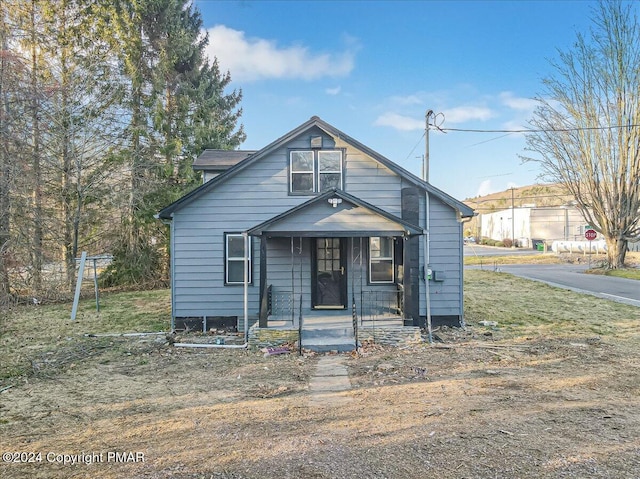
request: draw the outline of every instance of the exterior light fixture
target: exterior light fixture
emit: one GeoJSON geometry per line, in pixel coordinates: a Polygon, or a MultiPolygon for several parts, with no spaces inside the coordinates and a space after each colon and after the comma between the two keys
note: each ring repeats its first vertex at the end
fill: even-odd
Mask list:
{"type": "Polygon", "coordinates": [[[337,205],[342,203],[342,199],[340,198],[333,197],[328,199],[328,203],[330,203],[335,209],[337,206],[337,205]]]}

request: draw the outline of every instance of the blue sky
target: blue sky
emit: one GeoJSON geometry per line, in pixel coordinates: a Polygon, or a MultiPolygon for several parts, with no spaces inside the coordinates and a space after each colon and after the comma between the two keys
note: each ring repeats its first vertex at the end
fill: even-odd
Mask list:
{"type": "MultiPolygon", "coordinates": [[[[243,124],[248,138],[240,149],[259,149],[315,115],[416,174],[420,176],[424,143],[424,115],[428,109],[438,113],[442,128],[496,130],[525,128],[534,106],[533,98],[543,94],[542,79],[553,71],[549,62],[557,58],[557,50],[570,48],[579,32],[588,33],[594,2],[585,0],[557,1],[223,1],[195,0],[210,38],[208,54],[217,58],[222,69],[231,71],[231,88],[242,89],[243,124]]],[[[519,134],[430,131],[430,182],[459,200],[538,182],[539,171],[536,163],[522,163],[519,155],[526,154],[524,136],[519,134]]]]}

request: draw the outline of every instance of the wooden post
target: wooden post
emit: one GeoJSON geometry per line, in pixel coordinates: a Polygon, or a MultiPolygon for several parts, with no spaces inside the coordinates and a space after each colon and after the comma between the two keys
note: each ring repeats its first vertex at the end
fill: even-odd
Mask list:
{"type": "Polygon", "coordinates": [[[263,234],[260,238],[260,301],[259,324],[260,329],[268,327],[268,297],[267,274],[267,237],[263,234]]]}
{"type": "Polygon", "coordinates": [[[98,312],[100,311],[99,294],[98,278],[97,273],[97,258],[94,257],[93,260],[94,285],[95,296],[96,306],[96,311],[98,312]]]}
{"type": "Polygon", "coordinates": [[[72,306],[71,320],[75,321],[76,318],[78,305],[81,289],[83,279],[85,263],[86,262],[87,252],[83,251],[81,255],[79,270],[77,278],[73,307],[72,306]]]}

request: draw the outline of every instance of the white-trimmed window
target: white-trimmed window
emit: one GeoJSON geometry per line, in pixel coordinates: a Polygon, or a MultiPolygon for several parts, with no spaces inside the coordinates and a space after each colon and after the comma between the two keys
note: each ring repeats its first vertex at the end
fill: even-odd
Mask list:
{"type": "MultiPolygon", "coordinates": [[[[244,235],[237,233],[225,233],[225,284],[230,285],[244,284],[244,268],[243,270],[245,252],[244,251],[244,235]]],[[[251,253],[251,238],[249,238],[248,259],[248,282],[251,283],[252,270],[251,253]]]]}
{"type": "Polygon", "coordinates": [[[313,193],[315,181],[314,155],[314,151],[292,151],[290,155],[290,191],[293,193],[313,193]]]}
{"type": "Polygon", "coordinates": [[[289,191],[293,194],[306,194],[308,195],[334,188],[343,189],[343,154],[342,150],[295,150],[290,152],[289,175],[289,191]]]}
{"type": "Polygon", "coordinates": [[[330,151],[318,151],[318,191],[321,192],[327,189],[334,188],[342,189],[342,152],[338,150],[332,150],[330,151]]]}
{"type": "Polygon", "coordinates": [[[369,242],[369,274],[370,282],[375,284],[382,283],[394,283],[394,241],[392,237],[370,237],[369,242]]]}

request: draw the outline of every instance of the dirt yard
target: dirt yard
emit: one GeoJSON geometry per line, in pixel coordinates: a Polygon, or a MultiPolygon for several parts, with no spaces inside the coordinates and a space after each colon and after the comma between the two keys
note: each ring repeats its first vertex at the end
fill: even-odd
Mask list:
{"type": "Polygon", "coordinates": [[[401,349],[367,346],[360,357],[346,356],[352,389],[343,393],[353,400],[333,407],[309,407],[308,383],[319,356],[272,356],[237,350],[189,350],[170,347],[163,337],[91,339],[100,353],[65,364],[62,372],[50,364],[64,364],[64,351],[40,367],[41,372],[0,393],[0,446],[4,461],[0,466],[0,477],[9,478],[383,478],[640,478],[640,355],[636,341],[604,341],[598,337],[552,339],[541,337],[511,341],[497,339],[490,329],[470,326],[467,330],[436,330],[440,343],[401,349]],[[7,452],[42,453],[9,457],[10,461],[34,460],[30,463],[7,463],[7,452]]]}
{"type": "Polygon", "coordinates": [[[97,314],[90,299],[81,305],[78,321],[69,321],[69,305],[20,308],[0,318],[0,478],[140,478],[144,479],[355,478],[421,479],[426,478],[595,478],[640,479],[640,309],[534,283],[500,273],[468,270],[465,274],[465,304],[466,330],[441,328],[434,332],[435,343],[396,349],[367,344],[359,356],[343,356],[352,388],[339,393],[342,400],[319,406],[310,387],[320,356],[295,354],[265,357],[260,351],[183,349],[170,345],[165,334],[123,337],[101,333],[166,330],[170,308],[168,291],[122,293],[104,297],[103,309],[97,314]]]}

